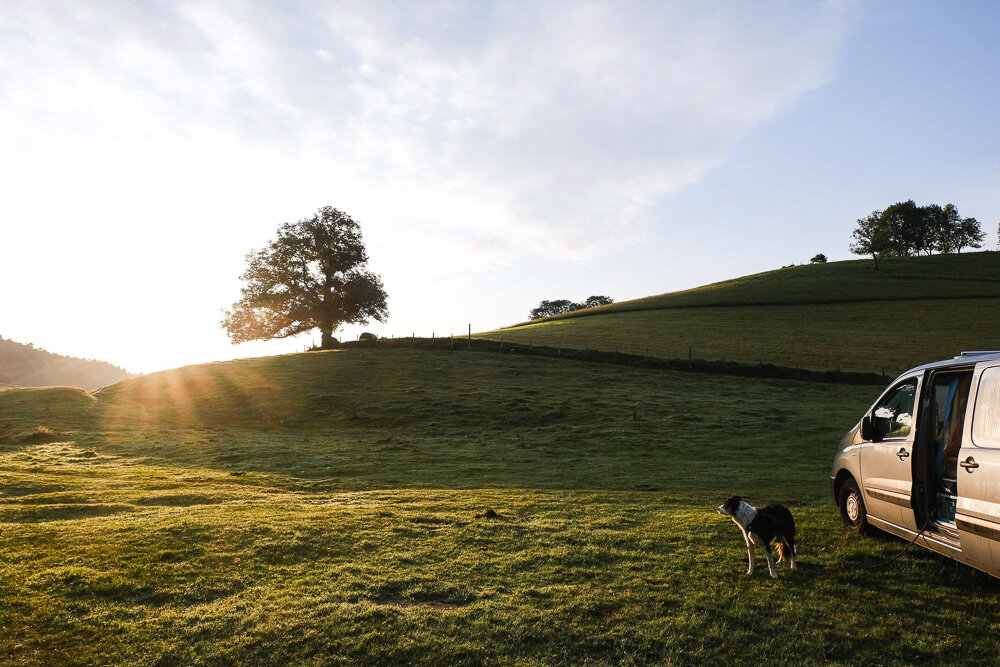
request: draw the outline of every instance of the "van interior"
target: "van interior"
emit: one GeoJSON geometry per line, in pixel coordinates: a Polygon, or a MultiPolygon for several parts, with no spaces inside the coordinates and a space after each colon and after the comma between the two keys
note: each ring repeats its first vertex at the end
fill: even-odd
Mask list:
{"type": "Polygon", "coordinates": [[[950,369],[933,372],[923,393],[918,427],[914,446],[913,469],[913,500],[915,517],[918,527],[928,523],[928,529],[956,539],[959,535],[955,529],[955,514],[958,486],[958,457],[962,442],[965,415],[974,371],[970,369],[950,369]]]}

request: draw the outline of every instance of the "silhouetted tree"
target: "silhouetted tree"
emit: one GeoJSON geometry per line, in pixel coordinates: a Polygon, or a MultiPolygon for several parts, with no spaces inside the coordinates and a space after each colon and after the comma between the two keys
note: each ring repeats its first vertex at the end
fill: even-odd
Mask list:
{"type": "Polygon", "coordinates": [[[891,231],[891,253],[896,256],[908,256],[928,252],[932,249],[934,236],[925,208],[917,206],[913,200],[894,204],[886,208],[881,215],[891,231]]]}
{"type": "Polygon", "coordinates": [[[942,253],[960,252],[966,247],[980,248],[986,236],[981,229],[979,222],[974,218],[962,218],[953,204],[948,204],[944,207],[933,205],[924,207],[927,223],[930,227],[933,240],[933,249],[942,253]]]}
{"type": "Polygon", "coordinates": [[[981,248],[985,240],[986,235],[981,229],[980,224],[977,219],[971,217],[969,218],[963,218],[961,222],[961,231],[959,235],[959,240],[956,248],[956,252],[960,253],[964,247],[981,248]]]}
{"type": "Polygon", "coordinates": [[[614,300],[609,297],[601,295],[589,296],[581,307],[586,308],[592,308],[600,306],[612,304],[614,300]]]}
{"type": "Polygon", "coordinates": [[[810,264],[820,264],[827,263],[828,259],[826,255],[822,253],[815,254],[810,260],[810,264]]]}
{"type": "Polygon", "coordinates": [[[879,264],[884,257],[891,254],[893,246],[893,237],[892,232],[881,211],[877,210],[865,218],[858,219],[857,226],[851,235],[854,240],[850,247],[852,253],[862,255],[871,255],[874,263],[873,269],[877,270],[879,264]]]}
{"type": "Polygon", "coordinates": [[[539,306],[531,310],[529,316],[531,320],[547,317],[558,314],[569,312],[575,304],[568,300],[562,299],[556,300],[544,300],[540,302],[539,306]]]}
{"type": "Polygon", "coordinates": [[[565,299],[551,300],[544,300],[535,308],[530,311],[529,318],[533,320],[573,311],[605,305],[613,303],[613,299],[609,297],[601,295],[589,296],[583,303],[569,301],[565,299]]]}
{"type": "Polygon", "coordinates": [[[909,256],[918,254],[947,253],[959,252],[966,247],[980,248],[985,238],[978,221],[974,218],[962,218],[954,204],[917,206],[913,200],[894,204],[883,211],[876,211],[871,215],[858,221],[858,226],[853,233],[854,242],[850,250],[857,254],[872,254],[876,267],[883,256],[909,256]]]}
{"type": "Polygon", "coordinates": [[[366,323],[372,319],[384,322],[387,316],[387,298],[380,277],[365,268],[368,260],[359,225],[347,214],[332,207],[322,207],[313,217],[281,225],[276,236],[265,248],[246,255],[247,268],[241,277],[244,282],[239,300],[233,304],[232,311],[225,311],[222,323],[233,343],[289,337],[315,329],[321,331],[321,347],[326,350],[334,345],[333,332],[345,323],[366,323]]]}

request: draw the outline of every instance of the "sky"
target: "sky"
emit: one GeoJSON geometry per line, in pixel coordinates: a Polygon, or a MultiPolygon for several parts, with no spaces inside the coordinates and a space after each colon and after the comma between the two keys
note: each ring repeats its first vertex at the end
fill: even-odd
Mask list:
{"type": "Polygon", "coordinates": [[[1000,6],[993,2],[438,2],[29,2],[0,2],[0,335],[65,354],[106,360],[139,373],[192,363],[302,350],[319,336],[232,345],[219,325],[222,310],[238,298],[245,254],[268,243],[280,224],[306,218],[326,204],[344,210],[361,224],[374,271],[382,276],[389,298],[389,322],[345,327],[339,335],[447,335],[517,323],[542,299],[637,298],[804,262],[817,253],[846,260],[854,220],[898,200],[956,204],[963,215],[979,218],[995,250],[1000,202],[1000,6]]]}

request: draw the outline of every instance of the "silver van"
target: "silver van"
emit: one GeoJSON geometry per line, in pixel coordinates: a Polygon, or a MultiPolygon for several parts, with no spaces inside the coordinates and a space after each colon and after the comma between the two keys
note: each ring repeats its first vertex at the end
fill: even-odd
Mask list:
{"type": "Polygon", "coordinates": [[[1000,578],[1000,351],[984,352],[964,352],[953,359],[913,368],[896,378],[851,431],[846,434],[835,457],[831,475],[833,492],[845,525],[862,534],[871,526],[910,540],[925,529],[916,543],[1000,578]]]}

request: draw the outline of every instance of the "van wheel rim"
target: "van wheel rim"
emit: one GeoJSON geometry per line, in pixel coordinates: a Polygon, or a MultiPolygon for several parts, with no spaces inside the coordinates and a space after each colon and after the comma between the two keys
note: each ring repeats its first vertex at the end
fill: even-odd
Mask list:
{"type": "Polygon", "coordinates": [[[848,517],[852,522],[856,522],[860,515],[860,511],[858,499],[856,493],[851,493],[846,500],[846,512],[848,517]]]}

